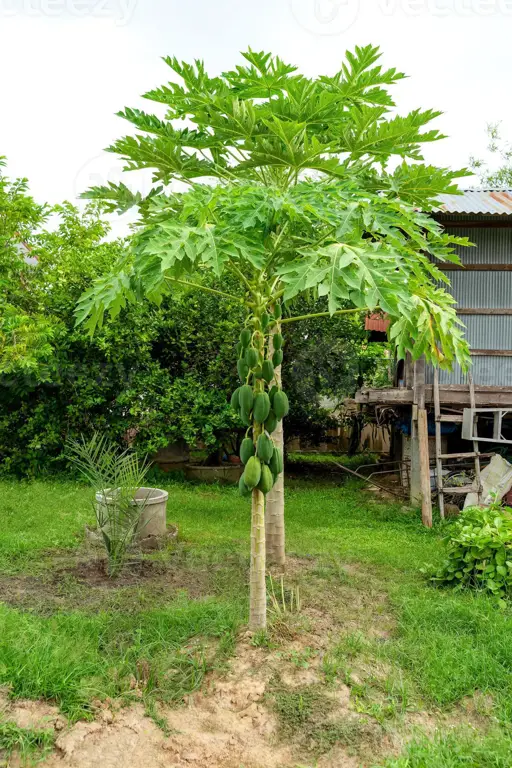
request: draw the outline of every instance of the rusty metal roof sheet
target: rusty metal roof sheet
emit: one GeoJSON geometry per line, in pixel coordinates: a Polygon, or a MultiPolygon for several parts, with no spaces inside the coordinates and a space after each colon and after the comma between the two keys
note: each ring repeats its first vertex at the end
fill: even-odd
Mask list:
{"type": "Polygon", "coordinates": [[[390,322],[389,318],[384,315],[377,313],[373,313],[375,314],[370,315],[365,318],[365,330],[369,331],[386,332],[389,326],[390,322]]]}
{"type": "Polygon", "coordinates": [[[467,189],[469,190],[462,190],[462,194],[458,195],[440,195],[439,199],[441,202],[440,211],[444,213],[465,214],[485,214],[512,215],[512,189],[490,190],[467,189]]]}

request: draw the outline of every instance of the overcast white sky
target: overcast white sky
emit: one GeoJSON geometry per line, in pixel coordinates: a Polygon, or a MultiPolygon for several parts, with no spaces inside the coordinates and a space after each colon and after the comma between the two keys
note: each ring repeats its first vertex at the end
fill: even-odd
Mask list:
{"type": "Polygon", "coordinates": [[[509,94],[512,69],[512,0],[237,0],[0,0],[0,153],[8,156],[8,174],[28,176],[35,198],[52,202],[71,199],[90,185],[120,178],[115,159],[101,150],[126,130],[126,124],[113,113],[124,106],[148,106],[139,94],[168,80],[168,69],[159,56],[170,54],[186,60],[203,58],[212,74],[235,65],[245,47],[269,50],[294,63],[309,75],[335,72],[347,47],[371,42],[382,47],[385,64],[398,67],[411,76],[394,91],[401,112],[418,106],[442,109],[445,114],[436,123],[450,138],[430,148],[427,159],[440,165],[463,166],[471,153],[484,153],[486,122],[500,120],[512,139],[512,101],[509,94]]]}

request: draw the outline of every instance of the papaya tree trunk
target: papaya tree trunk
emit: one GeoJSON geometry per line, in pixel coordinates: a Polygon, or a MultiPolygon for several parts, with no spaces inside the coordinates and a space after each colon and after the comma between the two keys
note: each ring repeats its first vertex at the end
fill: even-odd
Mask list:
{"type": "Polygon", "coordinates": [[[266,630],[266,573],[265,532],[265,495],[255,487],[252,492],[251,539],[250,580],[250,606],[249,627],[250,631],[266,630]]]}
{"type": "MultiPolygon", "coordinates": [[[[266,533],[266,553],[268,562],[284,568],[286,560],[285,551],[284,491],[284,472],[281,472],[274,486],[267,496],[266,501],[265,519],[266,533]]],[[[272,435],[275,446],[280,449],[284,459],[284,439],[283,422],[281,419],[272,435]]],[[[274,334],[280,332],[280,323],[272,329],[269,340],[270,356],[274,351],[272,342],[274,334]]],[[[276,384],[281,386],[281,366],[277,366],[274,372],[276,384]]]]}

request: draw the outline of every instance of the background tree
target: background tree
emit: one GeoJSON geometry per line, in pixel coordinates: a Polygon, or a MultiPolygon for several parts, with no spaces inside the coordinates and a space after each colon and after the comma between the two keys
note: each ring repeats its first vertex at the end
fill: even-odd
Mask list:
{"type": "Polygon", "coordinates": [[[16,205],[1,204],[5,220],[9,211],[10,230],[9,248],[0,249],[3,283],[0,331],[0,456],[2,472],[30,475],[67,468],[66,442],[102,430],[124,448],[129,434],[141,455],[150,454],[174,440],[184,440],[193,446],[199,441],[212,453],[220,451],[239,423],[228,404],[226,380],[237,373],[230,349],[217,354],[219,339],[231,338],[233,348],[243,316],[239,302],[230,303],[213,293],[184,292],[166,297],[157,313],[145,303],[132,304],[123,315],[123,324],[107,325],[92,339],[75,327],[74,312],[78,298],[100,274],[113,268],[127,249],[123,241],[104,241],[108,230],[95,203],[81,213],[69,203],[51,208],[34,204],[36,212],[25,229],[18,212],[32,209],[19,195],[27,196],[25,183],[16,185],[16,205]],[[53,213],[52,230],[45,228],[45,218],[38,213],[53,213]]]}
{"type": "Polygon", "coordinates": [[[476,156],[470,157],[469,164],[470,167],[479,179],[481,187],[502,188],[512,188],[512,147],[508,141],[503,136],[499,122],[488,124],[486,129],[487,137],[487,148],[490,158],[490,163],[476,156]],[[499,164],[496,168],[496,162],[499,164]]]}
{"type": "Polygon", "coordinates": [[[33,269],[31,253],[38,231],[48,216],[49,210],[46,206],[37,204],[28,193],[28,184],[26,179],[11,180],[4,174],[5,158],[0,157],[0,375],[18,376],[27,374],[45,377],[45,365],[51,356],[52,348],[51,342],[55,331],[48,319],[42,314],[38,314],[36,304],[32,301],[28,287],[33,269]]]}
{"type": "MultiPolygon", "coordinates": [[[[138,206],[140,218],[133,254],[120,263],[116,272],[97,282],[81,299],[77,312],[78,323],[86,321],[90,331],[101,325],[106,311],[114,318],[127,303],[145,295],[158,303],[173,284],[200,283],[203,273],[238,276],[239,290],[246,312],[246,330],[241,338],[239,375],[253,394],[235,400],[255,446],[266,431],[267,398],[278,416],[269,365],[278,366],[281,356],[273,357],[269,331],[278,329],[283,305],[308,292],[328,298],[328,314],[335,315],[347,300],[355,312],[381,309],[391,317],[390,335],[401,357],[409,350],[415,359],[424,354],[428,360],[448,367],[456,357],[464,365],[469,357],[449,294],[434,285],[445,278],[429,257],[457,260],[451,245],[465,241],[443,233],[441,227],[418,209],[428,209],[439,193],[454,192],[453,180],[462,174],[421,164],[421,144],[442,138],[438,131],[424,128],[439,114],[430,110],[390,116],[393,101],[387,88],[404,77],[394,69],[384,70],[377,64],[379,51],[370,45],[348,54],[339,72],[312,80],[295,73],[296,68],[269,54],[245,52],[246,64],[212,79],[201,62],[182,64],[175,59],[165,59],[181,83],[171,82],[145,96],[165,106],[164,118],[129,108],[120,114],[140,132],[116,141],[110,150],[124,157],[126,170],[153,169],[154,188],[145,200],[122,184],[92,189],[87,196],[108,201],[112,210],[138,206]],[[183,182],[189,189],[182,193],[168,191],[171,181],[183,182]],[[396,158],[415,160],[387,169],[388,160],[396,158]]],[[[265,475],[266,461],[250,456],[244,474],[247,487],[252,489],[250,627],[264,629],[266,619],[264,501],[259,475],[265,475]]]]}
{"type": "MultiPolygon", "coordinates": [[[[37,205],[28,194],[26,181],[11,183],[3,176],[3,200],[2,299],[5,305],[0,319],[5,336],[2,348],[0,386],[0,471],[22,476],[67,470],[69,459],[64,446],[67,440],[76,440],[100,430],[125,448],[127,435],[140,456],[151,454],[172,441],[186,441],[191,447],[204,446],[212,462],[227,452],[237,451],[245,429],[228,404],[236,368],[233,352],[244,314],[242,305],[214,292],[223,288],[230,292],[237,291],[238,278],[209,279],[213,292],[186,289],[164,296],[158,309],[145,302],[131,303],[123,310],[122,323],[106,325],[91,339],[73,325],[76,301],[98,275],[113,268],[127,247],[123,241],[105,241],[108,230],[95,204],[81,213],[69,204],[52,207],[37,205]],[[51,231],[45,224],[50,212],[53,218],[51,231]]],[[[321,396],[336,392],[339,399],[351,391],[350,373],[357,357],[364,356],[362,322],[341,316],[330,322],[328,317],[288,326],[287,340],[290,365],[285,383],[293,406],[291,431],[308,439],[319,439],[332,424],[318,403],[321,396]],[[320,376],[322,357],[330,345],[331,352],[320,376]]],[[[314,303],[311,298],[295,308],[302,313],[309,311],[314,303]]]]}
{"type": "MultiPolygon", "coordinates": [[[[368,333],[364,328],[364,318],[356,313],[331,317],[312,318],[286,326],[286,365],[283,372],[283,385],[290,398],[290,413],[287,419],[287,436],[300,437],[316,445],[325,438],[326,432],[339,426],[339,421],[332,416],[334,412],[340,413],[345,398],[354,396],[356,390],[361,384],[382,386],[389,382],[388,374],[389,360],[386,343],[368,343],[368,333]]],[[[294,305],[296,313],[305,314],[328,308],[325,300],[302,299],[294,305]]]]}

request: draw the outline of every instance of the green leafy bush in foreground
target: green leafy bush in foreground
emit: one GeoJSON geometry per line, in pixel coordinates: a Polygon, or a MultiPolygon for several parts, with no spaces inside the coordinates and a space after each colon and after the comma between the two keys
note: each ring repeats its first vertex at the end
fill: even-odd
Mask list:
{"type": "Polygon", "coordinates": [[[430,577],[436,583],[451,586],[458,590],[465,588],[482,589],[502,599],[512,592],[512,509],[494,504],[487,508],[470,507],[462,512],[460,516],[450,527],[449,535],[446,540],[448,560],[430,577]]]}

